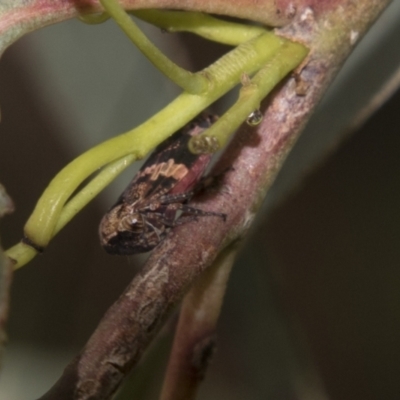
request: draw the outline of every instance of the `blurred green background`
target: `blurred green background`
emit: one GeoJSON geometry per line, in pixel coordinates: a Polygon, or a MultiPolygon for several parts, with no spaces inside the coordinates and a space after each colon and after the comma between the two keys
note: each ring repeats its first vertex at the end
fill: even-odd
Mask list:
{"type": "MultiPolygon", "coordinates": [[[[354,52],[316,112],[273,186],[255,226],[234,268],[219,326],[218,350],[198,399],[214,400],[303,399],[399,399],[400,317],[400,160],[400,93],[395,94],[358,132],[336,146],[355,115],[399,65],[400,2],[393,3],[354,52]]],[[[0,100],[2,115],[0,127],[0,179],[15,202],[16,212],[0,221],[3,248],[11,246],[21,238],[23,224],[49,180],[68,162],[91,146],[141,123],[175,97],[179,93],[130,43],[111,21],[98,26],[89,26],[76,21],[68,21],[28,35],[6,51],[0,63],[0,100]]],[[[14,277],[8,330],[9,338],[0,379],[0,399],[25,400],[39,397],[55,382],[68,362],[84,344],[107,308],[120,294],[142,263],[142,258],[109,257],[98,245],[97,228],[102,215],[116,199],[138,167],[134,165],[56,237],[44,254],[16,273],[14,277]]],[[[171,35],[142,24],[147,34],[180,65],[198,70],[227,49],[187,35],[171,35]]],[[[143,379],[145,389],[161,379],[159,367],[143,379]]],[[[158,398],[154,389],[140,399],[158,398]]],[[[221,101],[213,111],[222,111],[225,106],[221,101]]],[[[166,350],[162,349],[157,351],[165,360],[166,350]]]]}

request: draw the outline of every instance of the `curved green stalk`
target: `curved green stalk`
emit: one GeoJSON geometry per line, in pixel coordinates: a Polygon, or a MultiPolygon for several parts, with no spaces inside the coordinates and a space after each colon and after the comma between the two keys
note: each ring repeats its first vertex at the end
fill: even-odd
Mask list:
{"type": "MultiPolygon", "coordinates": [[[[209,40],[232,46],[236,46],[253,38],[260,35],[266,31],[263,27],[247,25],[222,20],[200,12],[180,11],[171,11],[151,9],[146,10],[127,10],[126,12],[146,22],[172,33],[181,32],[189,32],[209,40]]],[[[106,12],[101,13],[89,14],[81,14],[78,18],[81,22],[89,24],[99,24],[108,20],[111,16],[106,12]]]]}
{"type": "Polygon", "coordinates": [[[17,269],[26,264],[34,258],[39,252],[29,245],[22,242],[20,242],[5,251],[5,254],[12,260],[14,269],[17,269]]]}
{"type": "Polygon", "coordinates": [[[99,0],[108,14],[114,19],[124,32],[131,40],[158,69],[162,72],[170,79],[189,93],[198,94],[205,93],[210,84],[206,76],[199,73],[195,74],[185,70],[174,63],[167,57],[146,37],[116,0],[99,0]]]}
{"type": "Polygon", "coordinates": [[[100,172],[82,189],[72,198],[67,202],[62,211],[55,227],[53,236],[56,234],[82,209],[106,187],[122,172],[135,161],[135,157],[132,155],[127,155],[121,159],[109,164],[100,172]]]}
{"type": "Polygon", "coordinates": [[[197,35],[212,41],[219,42],[228,45],[236,46],[249,40],[266,32],[266,30],[258,26],[245,25],[237,23],[221,20],[200,12],[174,11],[145,10],[128,11],[138,18],[173,33],[174,32],[190,32],[197,35]]]}
{"type": "Polygon", "coordinates": [[[203,71],[214,81],[218,82],[206,95],[202,96],[190,94],[185,92],[154,116],[140,126],[124,134],[101,143],[75,159],[62,170],[58,174],[50,183],[39,200],[34,211],[24,227],[25,235],[37,245],[45,248],[52,237],[60,215],[67,201],[80,184],[84,180],[98,169],[105,165],[129,154],[135,159],[141,159],[158,144],[198,114],[205,108],[228,91],[238,83],[243,72],[251,74],[261,68],[278,50],[285,41],[270,33],[266,33],[234,49],[203,71]]]}
{"type": "MultiPolygon", "coordinates": [[[[239,83],[242,75],[246,74],[250,75],[257,71],[274,58],[287,41],[267,32],[237,47],[203,71],[209,78],[211,82],[216,82],[206,94],[200,96],[184,92],[166,107],[139,127],[117,137],[108,140],[91,149],[74,160],[63,169],[50,183],[39,200],[34,211],[25,226],[25,235],[38,246],[45,248],[50,240],[94,195],[89,186],[97,187],[96,178],[72,199],[70,197],[80,184],[89,176],[103,166],[128,155],[129,163],[143,157],[158,144],[198,114],[205,108],[239,83]]],[[[21,266],[35,255],[37,251],[22,243],[8,250],[7,254],[17,262],[17,266],[21,266]]],[[[238,121],[226,118],[224,130],[232,132],[238,121]]],[[[245,101],[242,93],[240,103],[244,107],[245,101]]],[[[272,78],[276,85],[281,76],[272,78]]],[[[254,108],[251,103],[250,111],[254,108]]]]}
{"type": "Polygon", "coordinates": [[[299,65],[308,53],[308,49],[298,43],[290,42],[286,42],[275,56],[262,68],[256,74],[250,81],[241,88],[237,102],[214,124],[202,134],[197,136],[193,137],[189,143],[190,150],[195,153],[210,152],[214,152],[225,145],[229,138],[233,130],[237,129],[243,122],[250,113],[259,107],[260,103],[267,95],[288,73],[299,65]],[[210,151],[206,150],[211,147],[210,151]]]}
{"type": "MultiPolygon", "coordinates": [[[[82,189],[69,201],[65,205],[61,212],[52,236],[53,237],[81,210],[108,185],[124,170],[135,160],[133,155],[129,155],[108,165],[100,172],[82,189]]],[[[38,252],[32,247],[22,242],[20,242],[6,251],[7,256],[14,260],[14,269],[17,269],[29,262],[38,252]]]]}

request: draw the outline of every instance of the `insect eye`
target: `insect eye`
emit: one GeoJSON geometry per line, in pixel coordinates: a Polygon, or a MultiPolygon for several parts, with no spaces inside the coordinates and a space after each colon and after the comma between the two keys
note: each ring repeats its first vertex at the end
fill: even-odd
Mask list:
{"type": "Polygon", "coordinates": [[[130,231],[134,233],[137,232],[141,231],[143,228],[143,221],[140,215],[136,214],[128,214],[130,215],[126,215],[120,220],[119,227],[119,231],[130,231]]]}
{"type": "Polygon", "coordinates": [[[127,221],[127,222],[129,225],[129,226],[128,230],[133,231],[131,232],[142,231],[143,227],[143,221],[142,217],[137,214],[136,215],[130,216],[130,217],[127,221]]]}

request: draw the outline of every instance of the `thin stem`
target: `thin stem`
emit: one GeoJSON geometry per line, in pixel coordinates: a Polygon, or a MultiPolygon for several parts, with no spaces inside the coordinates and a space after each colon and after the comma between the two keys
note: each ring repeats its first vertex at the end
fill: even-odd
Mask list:
{"type": "Polygon", "coordinates": [[[240,91],[238,100],[212,127],[202,134],[192,138],[188,148],[195,153],[210,152],[216,151],[225,145],[229,138],[233,129],[237,129],[251,112],[259,107],[260,103],[281,80],[291,71],[299,65],[307,54],[308,50],[303,46],[297,43],[292,42],[288,42],[283,45],[278,53],[250,80],[248,84],[244,84],[240,91]]]}
{"type": "Polygon", "coordinates": [[[206,14],[197,12],[173,11],[145,10],[135,10],[128,12],[147,22],[157,26],[170,32],[190,32],[209,40],[229,45],[236,46],[253,38],[260,35],[267,30],[258,26],[253,26],[230,22],[215,18],[206,14]]]}
{"type": "MultiPolygon", "coordinates": [[[[182,32],[189,32],[209,40],[232,46],[236,46],[264,33],[266,30],[261,27],[248,25],[225,21],[200,12],[155,10],[147,9],[149,10],[126,10],[127,13],[167,31],[171,33],[182,32]]],[[[81,22],[89,24],[98,24],[106,21],[111,17],[107,12],[102,13],[82,14],[77,17],[81,22]]]]}
{"type": "Polygon", "coordinates": [[[197,94],[204,93],[209,87],[209,82],[206,77],[201,74],[194,74],[178,66],[167,57],[146,37],[116,0],[99,0],[107,12],[116,22],[130,39],[156,67],[170,79],[189,93],[197,94]]]}
{"type": "Polygon", "coordinates": [[[34,258],[39,252],[32,247],[22,242],[20,242],[5,251],[5,254],[10,258],[13,263],[13,269],[17,269],[26,264],[34,258]]]}
{"type": "Polygon", "coordinates": [[[56,234],[83,208],[106,187],[135,160],[134,155],[129,155],[108,165],[100,172],[79,192],[70,200],[66,204],[61,213],[54,230],[54,235],[56,234]]]}
{"type": "MultiPolygon", "coordinates": [[[[65,205],[61,212],[52,236],[53,237],[80,211],[125,169],[135,160],[133,155],[129,155],[108,165],[100,172],[81,190],[72,198],[65,205]]],[[[14,269],[18,269],[33,259],[38,253],[34,248],[22,242],[20,242],[6,251],[6,255],[13,260],[14,264],[13,265],[14,269]]]]}
{"type": "Polygon", "coordinates": [[[185,297],[181,308],[179,320],[162,390],[160,400],[187,400],[194,399],[199,385],[203,378],[214,350],[216,325],[219,317],[227,284],[237,251],[237,245],[231,245],[219,254],[213,265],[206,270],[198,279],[185,297]]]}

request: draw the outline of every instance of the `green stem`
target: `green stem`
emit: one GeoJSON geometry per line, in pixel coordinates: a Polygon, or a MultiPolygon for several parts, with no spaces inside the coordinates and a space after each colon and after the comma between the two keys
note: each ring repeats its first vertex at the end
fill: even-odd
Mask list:
{"type": "Polygon", "coordinates": [[[106,11],[116,22],[131,40],[156,67],[170,79],[189,93],[197,94],[204,93],[208,88],[210,84],[206,77],[201,74],[192,73],[178,66],[167,57],[146,37],[116,0],[99,0],[106,11]]]}
{"type": "MultiPolygon", "coordinates": [[[[81,210],[124,170],[135,160],[133,155],[129,155],[108,165],[69,201],[65,205],[61,212],[52,236],[53,237],[81,210]]],[[[20,242],[6,251],[6,255],[14,260],[14,269],[18,269],[27,263],[36,256],[38,252],[30,246],[22,242],[20,242]]]]}
{"type": "Polygon", "coordinates": [[[230,22],[215,18],[206,14],[197,12],[175,11],[143,10],[129,11],[129,13],[147,22],[157,26],[170,32],[190,32],[207,39],[229,45],[236,46],[264,33],[265,29],[257,26],[253,26],[230,22]]]}
{"type": "Polygon", "coordinates": [[[235,104],[212,126],[202,134],[192,138],[189,144],[189,149],[195,153],[209,152],[213,152],[224,146],[228,140],[233,130],[237,129],[243,122],[250,113],[259,107],[260,103],[270,92],[288,73],[299,65],[307,54],[309,50],[297,43],[291,42],[286,42],[275,56],[251,79],[250,83],[243,86],[240,91],[239,98],[235,104]]]}
{"type": "Polygon", "coordinates": [[[53,236],[56,234],[82,209],[106,187],[123,171],[136,159],[133,155],[127,155],[121,159],[109,164],[100,172],[81,190],[72,198],[67,202],[62,211],[55,227],[53,236]]]}
{"type": "Polygon", "coordinates": [[[34,248],[22,242],[20,242],[8,249],[5,253],[8,257],[12,260],[14,269],[17,269],[26,264],[34,258],[38,253],[34,248]]]}
{"type": "MultiPolygon", "coordinates": [[[[253,38],[260,35],[266,31],[263,27],[247,25],[222,20],[200,12],[155,10],[149,9],[147,10],[128,10],[125,12],[171,33],[182,32],[189,32],[209,40],[232,46],[236,46],[253,38]]],[[[108,13],[85,14],[81,14],[78,18],[80,21],[89,24],[98,24],[107,21],[110,17],[108,13]]]]}

